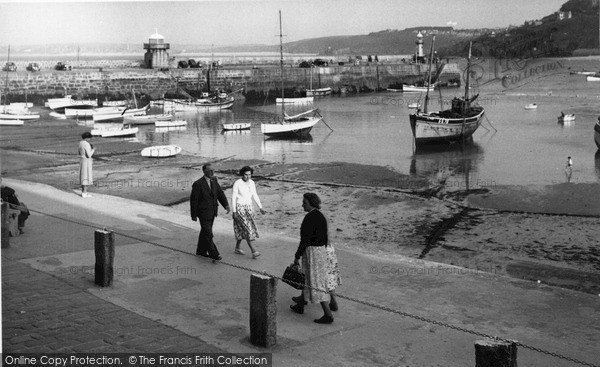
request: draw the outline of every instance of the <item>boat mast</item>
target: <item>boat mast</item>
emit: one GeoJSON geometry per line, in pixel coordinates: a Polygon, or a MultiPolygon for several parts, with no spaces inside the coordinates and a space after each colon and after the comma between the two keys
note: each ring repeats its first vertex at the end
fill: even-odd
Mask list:
{"type": "MultiPolygon", "coordinates": [[[[5,101],[5,105],[8,105],[8,78],[9,74],[8,64],[7,67],[6,71],[5,86],[5,91],[4,95],[5,101]]],[[[10,60],[10,46],[9,44],[8,49],[7,64],[11,61],[10,60]]],[[[1,102],[1,97],[0,99],[0,104],[1,102]]]]}
{"type": "Polygon", "coordinates": [[[467,109],[470,108],[466,105],[469,103],[469,95],[470,77],[471,55],[472,41],[470,41],[469,46],[467,62],[467,66],[465,80],[465,93],[464,100],[462,106],[462,110],[463,120],[461,128],[462,142],[464,147],[465,141],[465,133],[464,135],[465,128],[467,109]]]}
{"type": "Polygon", "coordinates": [[[285,117],[285,110],[284,89],[284,80],[283,76],[284,70],[283,64],[284,64],[283,58],[283,54],[282,37],[283,37],[282,32],[281,10],[279,10],[280,35],[280,56],[281,78],[282,100],[282,116],[285,117]]]}
{"type": "Polygon", "coordinates": [[[427,113],[428,111],[429,94],[429,90],[431,83],[431,74],[432,64],[434,45],[435,39],[435,35],[432,36],[432,41],[429,58],[428,63],[429,61],[428,74],[428,78],[426,94],[424,105],[424,113],[427,113]]]}
{"type": "Polygon", "coordinates": [[[472,41],[470,41],[469,46],[467,62],[467,66],[465,80],[465,94],[463,108],[463,115],[464,115],[466,111],[464,111],[468,108],[467,105],[469,98],[470,77],[471,57],[471,53],[472,41]]]}

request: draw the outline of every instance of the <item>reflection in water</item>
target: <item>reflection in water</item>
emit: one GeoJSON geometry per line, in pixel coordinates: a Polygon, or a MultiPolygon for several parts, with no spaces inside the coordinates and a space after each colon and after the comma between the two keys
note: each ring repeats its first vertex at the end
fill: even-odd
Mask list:
{"type": "Polygon", "coordinates": [[[165,133],[181,131],[186,131],[187,127],[185,126],[175,126],[173,127],[156,127],[155,129],[155,133],[165,133]]]}
{"type": "Polygon", "coordinates": [[[433,146],[420,148],[413,154],[410,169],[410,176],[419,179],[426,179],[435,184],[444,184],[449,188],[470,189],[487,185],[486,181],[476,178],[477,170],[477,164],[483,159],[484,151],[482,147],[476,143],[470,141],[464,145],[458,144],[433,146]]]}
{"type": "Polygon", "coordinates": [[[575,124],[575,120],[572,120],[562,121],[559,119],[557,123],[560,126],[564,128],[570,128],[574,126],[575,124]]]}

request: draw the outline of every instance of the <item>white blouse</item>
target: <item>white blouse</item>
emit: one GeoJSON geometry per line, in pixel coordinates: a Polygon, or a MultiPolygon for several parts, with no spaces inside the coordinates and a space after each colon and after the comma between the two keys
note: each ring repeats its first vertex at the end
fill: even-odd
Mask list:
{"type": "Polygon", "coordinates": [[[238,179],[233,185],[232,194],[232,210],[235,214],[236,210],[237,203],[244,204],[252,204],[252,199],[262,210],[262,205],[256,191],[255,182],[251,179],[246,182],[242,179],[238,179]]]}

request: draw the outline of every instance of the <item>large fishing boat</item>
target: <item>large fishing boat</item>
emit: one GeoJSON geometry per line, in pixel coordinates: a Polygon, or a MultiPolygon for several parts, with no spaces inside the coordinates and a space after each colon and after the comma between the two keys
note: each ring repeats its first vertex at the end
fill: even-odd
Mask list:
{"type": "MultiPolygon", "coordinates": [[[[470,46],[467,66],[465,92],[464,98],[454,98],[451,102],[451,108],[447,110],[443,110],[436,112],[428,112],[429,89],[428,88],[423,111],[417,109],[416,113],[410,115],[410,124],[414,139],[417,147],[422,144],[435,143],[445,143],[462,140],[471,137],[480,125],[484,114],[484,107],[473,105],[473,103],[478,96],[469,97],[469,78],[471,58],[471,46],[470,46]]],[[[429,78],[431,78],[431,58],[430,56],[429,78]]],[[[433,52],[434,36],[432,40],[431,52],[433,52]]]]}

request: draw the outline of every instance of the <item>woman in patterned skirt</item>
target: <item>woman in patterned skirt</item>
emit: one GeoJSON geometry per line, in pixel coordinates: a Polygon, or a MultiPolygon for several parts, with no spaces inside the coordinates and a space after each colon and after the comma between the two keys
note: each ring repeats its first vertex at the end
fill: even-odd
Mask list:
{"type": "Polygon", "coordinates": [[[261,203],[256,191],[256,187],[254,182],[251,178],[253,170],[250,166],[245,166],[240,169],[239,174],[242,178],[237,180],[233,185],[232,204],[234,232],[236,240],[236,245],[234,253],[244,255],[244,251],[240,247],[241,241],[245,239],[252,253],[253,258],[257,258],[261,254],[252,246],[252,241],[259,237],[254,217],[253,201],[259,207],[261,214],[265,214],[261,203]]]}
{"type": "Polygon", "coordinates": [[[307,213],[301,225],[301,236],[300,243],[294,257],[294,265],[299,265],[302,258],[302,268],[305,274],[305,287],[301,296],[291,298],[297,304],[289,306],[295,313],[304,314],[304,305],[309,302],[321,304],[324,315],[320,318],[313,321],[322,324],[330,324],[334,320],[331,311],[337,311],[338,307],[335,297],[335,288],[341,284],[337,260],[333,248],[328,239],[328,225],[325,216],[319,211],[321,202],[317,194],[313,193],[304,193],[302,207],[307,213]]]}

